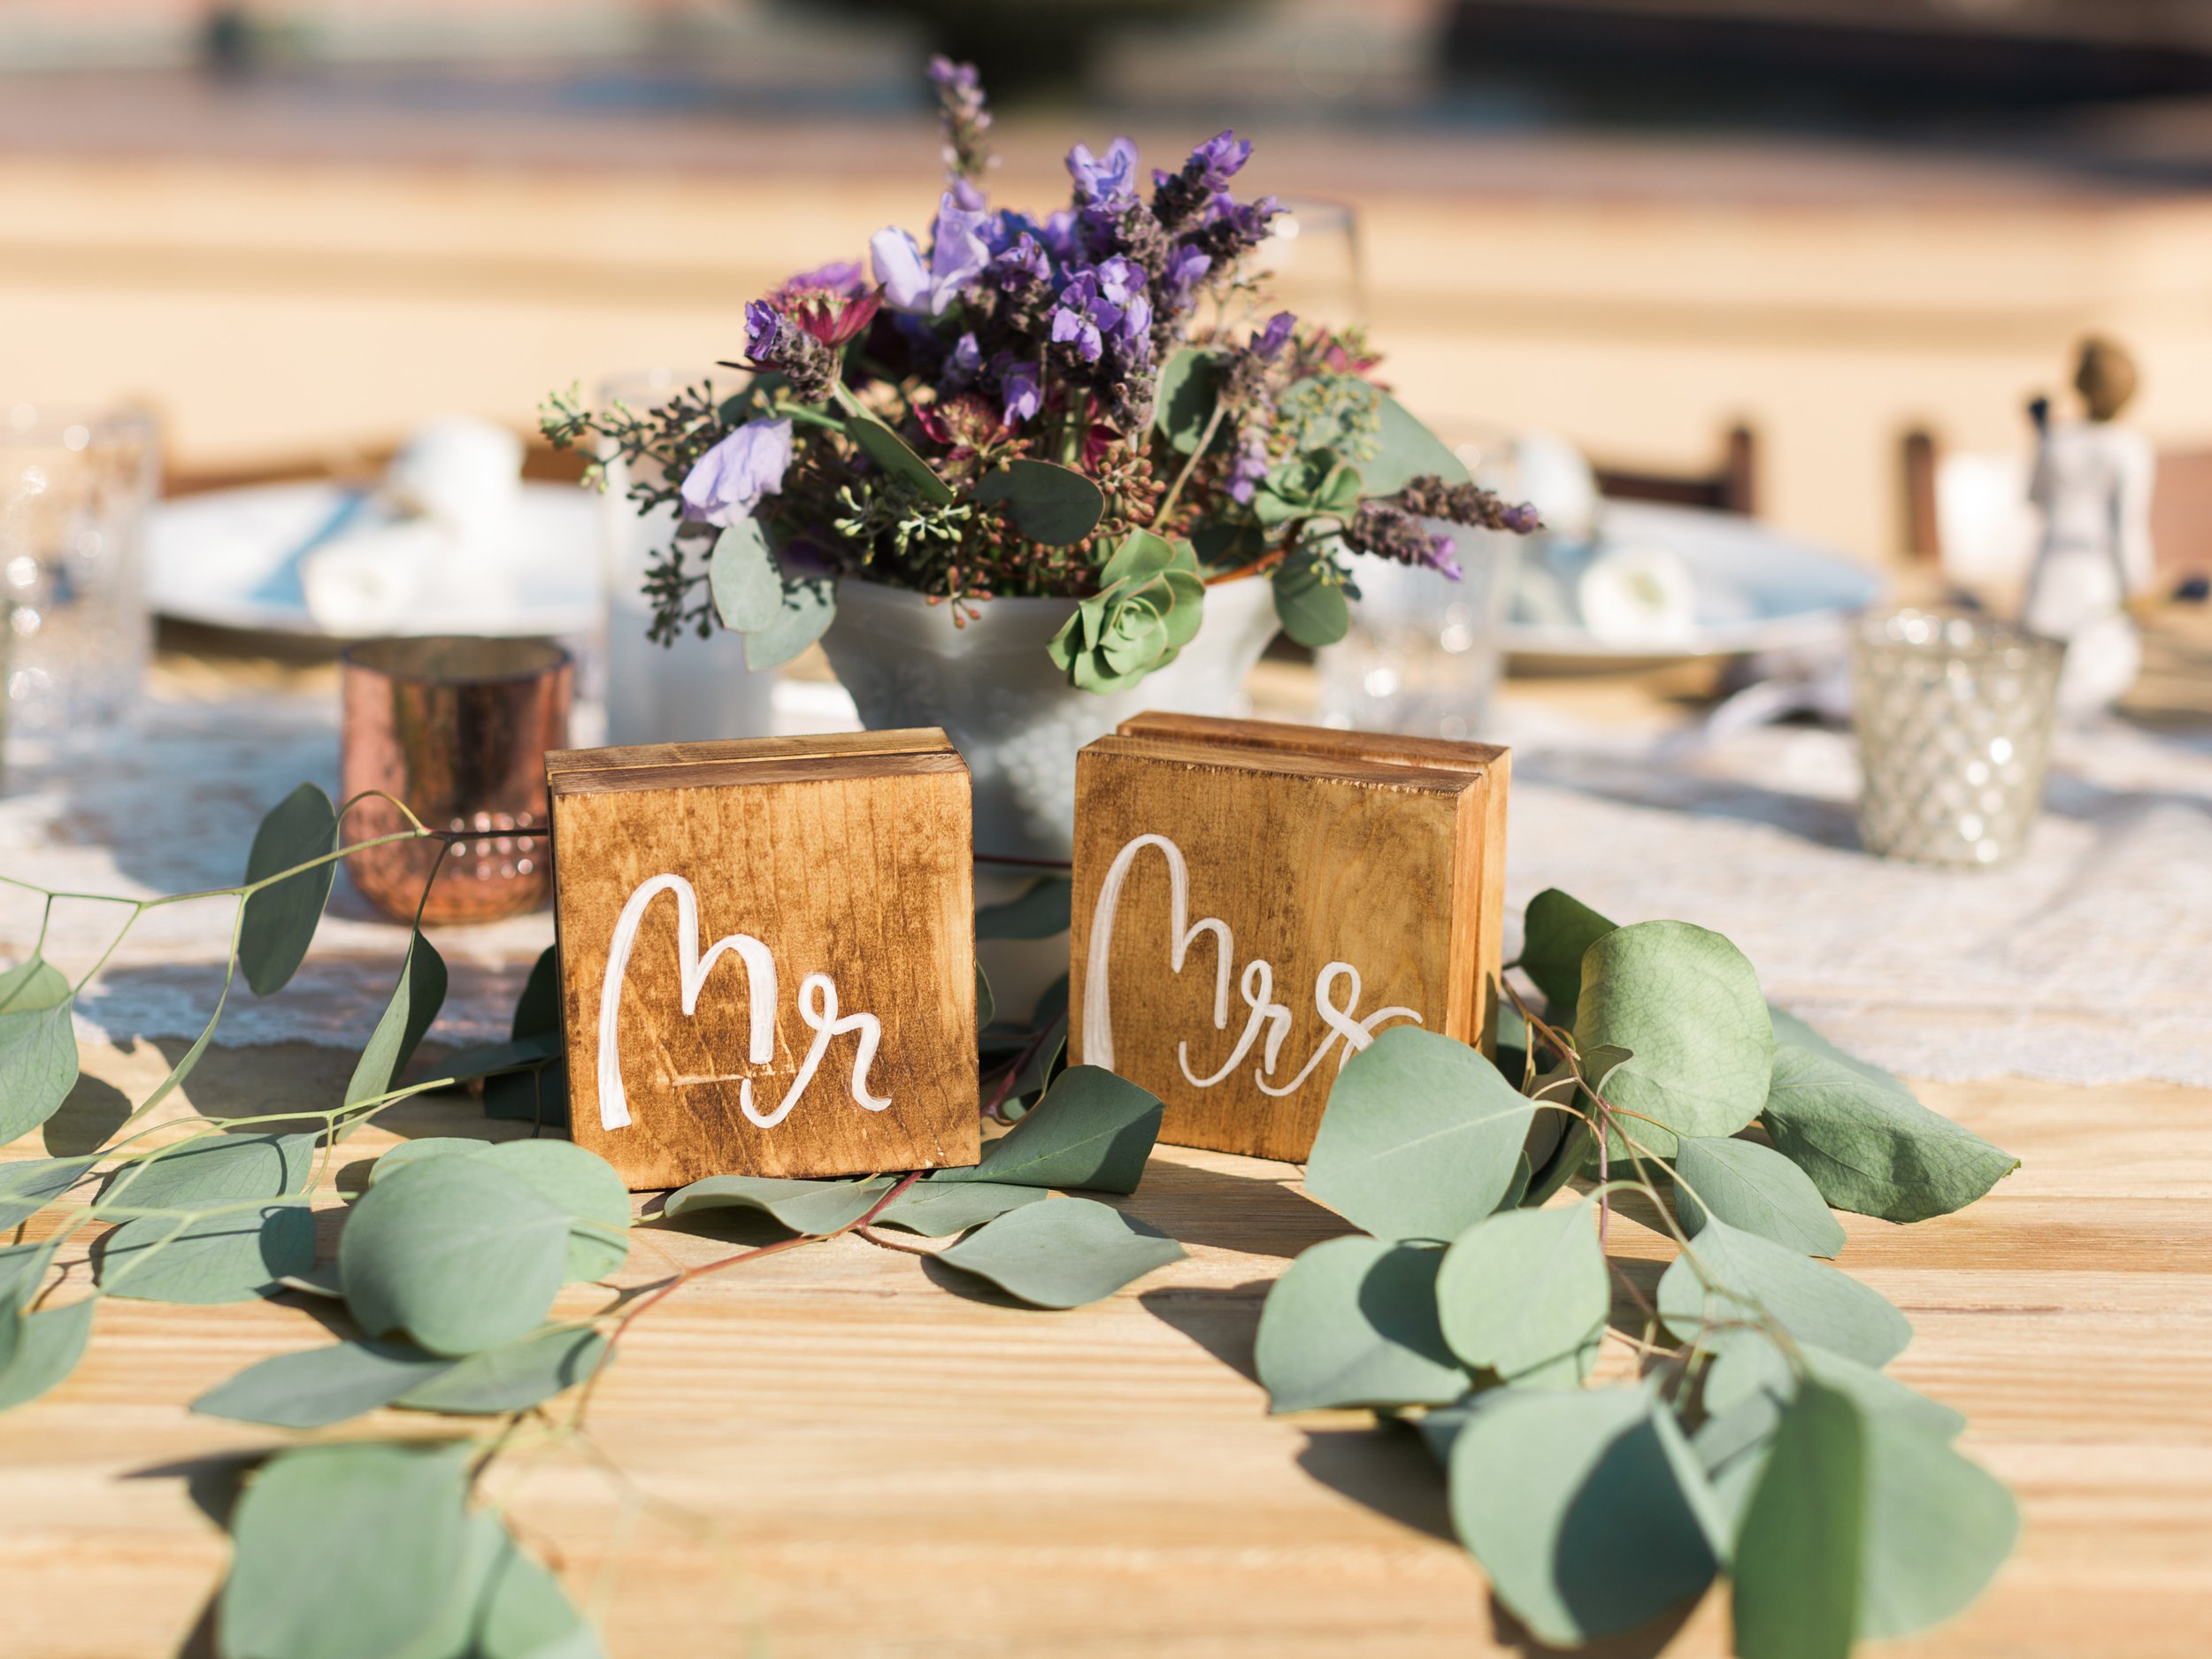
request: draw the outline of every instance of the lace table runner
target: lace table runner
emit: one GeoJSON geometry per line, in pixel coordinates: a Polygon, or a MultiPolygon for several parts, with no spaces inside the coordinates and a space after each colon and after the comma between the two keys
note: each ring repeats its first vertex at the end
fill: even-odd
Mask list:
{"type": "MultiPolygon", "coordinates": [[[[1528,704],[1507,710],[1516,753],[1509,862],[1509,914],[1544,886],[1561,886],[1619,921],[1678,917],[1726,933],[1759,965],[1769,995],[1856,1052],[1909,1075],[1956,1080],[2012,1074],[2087,1085],[2147,1078],[2212,1087],[2212,739],[2164,740],[2116,724],[2060,737],[2044,818],[2024,857],[2003,871],[1950,872],[1890,863],[1858,852],[1851,807],[1856,776],[1848,734],[1813,728],[1765,728],[1703,747],[1690,728],[1656,733],[1588,726],[1528,704]]],[[[259,817],[303,778],[335,787],[335,699],[264,692],[201,701],[155,698],[133,732],[42,755],[19,748],[0,794],[0,872],[54,887],[143,898],[237,881],[259,817]]],[[[182,1046],[204,1025],[219,990],[230,902],[200,901],[147,911],[78,1007],[84,1038],[182,1046]]],[[[342,878],[311,954],[289,988],[265,1000],[235,985],[221,1027],[229,1045],[296,1041],[355,1048],[365,1040],[391,988],[405,932],[372,911],[342,878]]],[[[489,926],[434,931],[452,980],[436,1036],[455,1043],[498,1039],[533,958],[552,939],[550,916],[541,913],[489,926]]],[[[128,907],[66,899],[47,922],[47,955],[81,973],[104,949],[128,907]]],[[[0,888],[0,952],[19,960],[39,936],[41,904],[20,890],[0,888]]],[[[795,731],[838,723],[829,687],[792,686],[779,711],[795,731]]]]}

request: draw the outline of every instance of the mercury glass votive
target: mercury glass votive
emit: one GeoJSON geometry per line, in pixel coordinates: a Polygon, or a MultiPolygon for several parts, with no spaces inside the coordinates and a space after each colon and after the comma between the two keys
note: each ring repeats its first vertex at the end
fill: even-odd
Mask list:
{"type": "MultiPolygon", "coordinates": [[[[421,915],[431,923],[488,921],[528,910],[543,902],[549,890],[550,848],[544,754],[566,746],[573,675],[571,656],[562,647],[542,640],[434,636],[369,641],[349,648],[342,657],[341,780],[346,800],[373,790],[398,799],[440,840],[396,841],[349,855],[346,866],[354,884],[376,907],[398,919],[412,920],[426,879],[436,872],[421,915]]],[[[344,825],[347,841],[360,842],[406,829],[406,820],[388,801],[372,797],[352,810],[344,825]]]]}
{"type": "Polygon", "coordinates": [[[2009,860],[2023,849],[2039,810],[2062,646],[1986,617],[1910,610],[1864,618],[1852,643],[1855,721],[1863,772],[1858,826],[1866,849],[1884,856],[1935,864],[1990,868],[2009,860]]]}

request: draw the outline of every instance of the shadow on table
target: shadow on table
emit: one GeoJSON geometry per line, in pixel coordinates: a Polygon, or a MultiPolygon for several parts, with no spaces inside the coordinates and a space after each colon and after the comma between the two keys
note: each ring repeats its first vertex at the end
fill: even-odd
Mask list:
{"type": "Polygon", "coordinates": [[[1322,1484],[1404,1525],[1447,1541],[1454,1541],[1445,1479],[1415,1430],[1400,1423],[1381,1423],[1371,1428],[1307,1430],[1307,1444],[1297,1455],[1298,1466],[1322,1484]]]}
{"type": "Polygon", "coordinates": [[[1137,1302],[1149,1313],[1196,1344],[1215,1359],[1251,1381],[1257,1382],[1254,1342],[1261,1308],[1273,1280],[1256,1279],[1233,1287],[1163,1287],[1140,1292],[1137,1302]]]}
{"type": "Polygon", "coordinates": [[[1129,1199],[1115,1201],[1118,1206],[1182,1243],[1289,1259],[1315,1243],[1353,1231],[1344,1218],[1292,1188],[1293,1166],[1277,1165],[1286,1172],[1280,1177],[1244,1174],[1179,1164],[1170,1157],[1155,1156],[1148,1164],[1137,1192],[1129,1199]]]}
{"type": "Polygon", "coordinates": [[[1770,826],[1815,844],[1848,851],[1861,850],[1853,804],[1694,772],[1682,760],[1555,753],[1516,761],[1516,781],[1542,785],[1629,805],[1694,817],[1731,818],[1770,826]]]}

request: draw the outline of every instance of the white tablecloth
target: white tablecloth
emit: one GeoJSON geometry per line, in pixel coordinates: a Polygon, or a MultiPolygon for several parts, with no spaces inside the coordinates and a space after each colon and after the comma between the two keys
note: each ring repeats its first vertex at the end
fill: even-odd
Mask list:
{"type": "MultiPolygon", "coordinates": [[[[1848,734],[1813,728],[1767,728],[1706,749],[1672,737],[1579,726],[1527,704],[1507,710],[1517,757],[1508,864],[1511,913],[1539,888],[1559,885],[1622,922],[1671,916],[1724,931],[1758,964],[1769,995],[1860,1054],[1910,1075],[1954,1080],[2014,1074],[2090,1085],[2147,1078],[2212,1087],[2212,742],[2163,741],[2117,724],[2060,737],[2045,817],[2024,857],[2000,872],[1949,872],[1884,862],[1857,851],[1850,803],[1856,783],[1848,734]]],[[[203,701],[153,698],[135,728],[101,743],[16,756],[0,792],[0,872],[53,887],[143,897],[237,881],[259,817],[303,778],[335,788],[335,698],[257,693],[203,701]]],[[[312,953],[288,989],[267,1000],[234,987],[221,1041],[238,1045],[291,1040],[358,1047],[388,995],[404,936],[341,881],[312,953]]],[[[197,1034],[213,1005],[229,923],[226,900],[150,910],[78,1007],[82,1036],[173,1042],[197,1034]]],[[[500,1038],[529,963],[552,936],[549,914],[435,933],[452,984],[436,1036],[458,1043],[500,1038]]],[[[123,907],[62,900],[49,926],[48,955],[66,970],[88,966],[127,912],[123,907]]],[[[0,889],[0,950],[17,960],[37,937],[41,906],[21,891],[0,889]]],[[[789,686],[779,710],[791,729],[819,729],[840,717],[834,687],[789,686]]]]}

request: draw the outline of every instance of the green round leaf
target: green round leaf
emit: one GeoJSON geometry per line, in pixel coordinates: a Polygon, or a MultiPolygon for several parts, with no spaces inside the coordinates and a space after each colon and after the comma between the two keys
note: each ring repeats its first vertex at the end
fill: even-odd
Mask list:
{"type": "Polygon", "coordinates": [[[1532,898],[1525,910],[1521,966],[1546,999],[1555,1021],[1571,1025],[1582,980],[1582,962],[1589,945],[1616,929],[1616,924],[1559,889],[1546,889],[1532,898]]]}
{"type": "Polygon", "coordinates": [[[894,1183],[884,1176],[865,1180],[815,1180],[742,1176],[707,1177],[670,1194],[662,1214],[671,1219],[716,1209],[741,1208],[763,1212],[795,1233],[810,1235],[834,1233],[864,1216],[894,1183]]]}
{"type": "Polygon", "coordinates": [[[340,824],[331,799],[317,785],[303,783],[262,820],[250,850],[243,882],[250,885],[319,857],[326,861],[254,893],[245,900],[239,933],[238,960],[253,991],[265,996],[280,989],[291,979],[309,948],[334,879],[336,861],[326,857],[339,848],[340,824]]]}
{"type": "Polygon", "coordinates": [[[313,1214],[303,1204],[267,1205],[206,1216],[180,1224],[173,1218],[149,1217],[127,1222],[101,1241],[96,1250],[98,1279],[104,1291],[127,1298],[196,1305],[227,1305],[278,1294],[282,1278],[311,1271],[315,1263],[316,1235],[313,1214]]]}
{"type": "Polygon", "coordinates": [[[1051,1085],[1036,1105],[1010,1132],[987,1145],[978,1166],[936,1171],[927,1179],[930,1185],[974,1181],[1060,1189],[1082,1189],[1125,1194],[1134,1191],[1159,1132],[1164,1106],[1156,1096],[1100,1067],[1071,1065],[1051,1085]]]}
{"type": "Polygon", "coordinates": [[[1469,481],[1469,471],[1455,452],[1393,397],[1382,394],[1378,411],[1380,426],[1375,440],[1375,455],[1362,464],[1365,491],[1373,496],[1398,494],[1415,476],[1434,475],[1449,484],[1469,481]]]}
{"type": "Polygon", "coordinates": [[[1349,1060],[1333,1083],[1306,1170],[1307,1192],[1379,1238],[1451,1240],[1495,1209],[1515,1179],[1534,1109],[1475,1048],[1412,1025],[1383,1031],[1370,1047],[1349,1060]]]}
{"type": "Polygon", "coordinates": [[[1770,1089],[1760,1116],[1778,1149],[1805,1171],[1827,1202],[1838,1209],[1910,1223],[1954,1211],[1978,1199],[2019,1165],[2017,1159],[1920,1103],[1897,1078],[1837,1049],[1804,1023],[1779,1010],[1771,1011],[1776,1043],[1770,1089]]]}
{"type": "Polygon", "coordinates": [[[975,914],[976,938],[1034,940],[1056,937],[1070,931],[1072,884],[1069,878],[1054,876],[1041,879],[1014,900],[979,908],[975,914]]]}
{"type": "Polygon", "coordinates": [[[1089,478],[1069,467],[1042,460],[1018,458],[979,480],[972,495],[979,504],[1007,501],[1017,527],[1027,539],[1048,546],[1071,546],[1089,535],[1097,526],[1105,506],[1104,495],[1089,478]]]}
{"type": "Polygon", "coordinates": [[[1304,1251],[1271,1286],[1263,1310],[1256,1343],[1256,1370],[1276,1413],[1337,1408],[1446,1405],[1465,1393],[1469,1380],[1454,1360],[1437,1323],[1437,1279],[1441,1253],[1433,1248],[1388,1243],[1362,1236],[1326,1240],[1304,1251]]]}
{"type": "Polygon", "coordinates": [[[1709,1294],[1686,1252],[1668,1267],[1658,1286],[1657,1310],[1667,1328],[1681,1341],[1701,1337],[1707,1348],[1721,1353],[1738,1342],[1771,1340],[1760,1327],[1763,1315],[1778,1324],[1799,1342],[1810,1343],[1878,1368],[1902,1351],[1911,1338],[1910,1322],[1886,1299],[1839,1271],[1791,1248],[1709,1217],[1690,1248],[1717,1286],[1709,1294]]]}
{"type": "Polygon", "coordinates": [[[1686,1136],[1679,1141],[1675,1161],[1677,1211],[1685,1231],[1694,1236],[1704,1225],[1707,1211],[1740,1230],[1754,1233],[1809,1256],[1833,1257],[1846,1242],[1844,1231],[1810,1179],[1795,1164],[1770,1148],[1745,1140],[1686,1136]]]}
{"type": "Polygon", "coordinates": [[[392,995],[357,1062],[344,1098],[348,1105],[380,1097],[390,1092],[443,1003],[448,986],[448,972],[442,956],[419,930],[412,933],[392,995]]]}
{"type": "Polygon", "coordinates": [[[487,1150],[490,1143],[481,1138],[464,1136],[427,1136],[399,1141],[380,1156],[371,1168],[368,1178],[371,1187],[422,1159],[445,1156],[469,1156],[487,1150]]]}
{"type": "Polygon", "coordinates": [[[1572,1386],[1587,1376],[1611,1307],[1608,1271],[1589,1207],[1579,1202],[1558,1208],[1503,1210],[1476,1223],[1459,1236],[1446,1254],[1435,1289],[1441,1329],[1452,1352],[1470,1368],[1491,1370],[1508,1383],[1572,1386]]]}
{"type": "Polygon", "coordinates": [[[485,1571],[476,1601],[471,1659],[604,1659],[604,1647],[553,1574],[522,1552],[507,1532],[487,1514],[472,1517],[472,1525],[496,1532],[496,1545],[485,1571]]]}
{"type": "Polygon", "coordinates": [[[933,505],[950,505],[955,499],[954,492],[895,431],[877,418],[856,408],[848,417],[845,432],[887,474],[907,485],[926,502],[933,505]]]}
{"type": "Polygon", "coordinates": [[[540,1138],[483,1145],[473,1154],[526,1182],[571,1218],[567,1278],[589,1282],[619,1271],[626,1260],[632,1214],[627,1185],[605,1160],[568,1141],[540,1138]]]}
{"type": "Polygon", "coordinates": [[[1489,1574],[1499,1598],[1541,1640],[1555,1646],[1578,1646],[1598,1636],[1626,1631],[1702,1592],[1717,1567],[1705,1527],[1683,1484],[1701,1478],[1663,1438],[1650,1394],[1640,1387],[1586,1390],[1494,1392],[1466,1418],[1452,1444],[1449,1470],[1451,1509],[1457,1533],[1489,1574]]]}
{"type": "Polygon", "coordinates": [[[835,619],[837,578],[823,568],[803,564],[795,557],[778,556],[780,587],[780,607],[768,625],[742,634],[744,660],[749,672],[763,672],[795,659],[823,636],[835,619]]]}
{"type": "Polygon", "coordinates": [[[760,521],[749,516],[721,530],[709,560],[710,591],[717,615],[726,627],[741,634],[765,629],[777,620],[783,603],[780,572],[760,521]]]}
{"type": "Polygon", "coordinates": [[[91,1327],[95,1301],[90,1296],[74,1302],[27,1314],[19,1313],[16,1298],[0,1298],[0,1412],[38,1398],[69,1377],[83,1354],[91,1327]]]}
{"type": "Polygon", "coordinates": [[[1745,1513],[1732,1563],[1735,1652],[1744,1659],[1849,1659],[1856,1631],[1866,1490],[1865,1436],[1862,1415],[1846,1395],[1809,1382],[1783,1412],[1765,1464],[1745,1513]]]}
{"type": "Polygon", "coordinates": [[[604,1339],[590,1328],[549,1328],[500,1347],[478,1353],[407,1388],[395,1402],[403,1408],[465,1415],[492,1415],[528,1409],[587,1379],[599,1364],[608,1347],[604,1339]]]}
{"type": "Polygon", "coordinates": [[[464,1363],[427,1354],[411,1344],[350,1340],[273,1356],[245,1370],[193,1401],[190,1409],[199,1414],[296,1429],[313,1429],[337,1423],[392,1402],[408,1391],[464,1363]]]}
{"type": "Polygon", "coordinates": [[[219,1602],[219,1649],[224,1659],[393,1659],[442,1621],[459,1588],[465,1564],[465,1482],[472,1448],[365,1443],[305,1447],[273,1457],[247,1486],[231,1517],[235,1556],[219,1602]]]}
{"type": "Polygon", "coordinates": [[[1343,584],[1325,579],[1317,562],[1287,561],[1276,568],[1271,577],[1273,603],[1284,633],[1297,643],[1314,649],[1336,643],[1348,633],[1350,611],[1343,584]]]}
{"type": "MultiPolygon", "coordinates": [[[[1659,920],[1619,928],[1595,940],[1586,950],[1574,1029],[1577,1047],[1619,1046],[1631,1053],[1601,1086],[1611,1105],[1642,1116],[1627,1120],[1626,1128],[1653,1156],[1671,1157],[1679,1135],[1730,1136],[1753,1120],[1766,1100],[1775,1040],[1755,971],[1740,951],[1723,936],[1686,923],[1659,920]]],[[[1627,1153],[1616,1130],[1613,1156],[1627,1153]]]]}
{"type": "Polygon", "coordinates": [[[1101,1300],[1137,1279],[1186,1255],[1181,1247],[1096,1201],[1068,1198],[1014,1209],[936,1255],[937,1261],[987,1280],[1017,1297],[1042,1308],[1068,1309],[1101,1300]]]}
{"type": "Polygon", "coordinates": [[[36,956],[0,974],[0,1144],[13,1141],[52,1117],[74,1087],[79,1073],[79,1059],[72,1018],[73,994],[70,979],[36,956]]]}
{"type": "Polygon", "coordinates": [[[927,1237],[942,1237],[966,1231],[1017,1208],[1045,1200],[1048,1191],[1036,1187],[974,1181],[949,1184],[924,1179],[900,1194],[878,1217],[877,1225],[897,1227],[927,1237]]]}
{"type": "Polygon", "coordinates": [[[254,1200],[296,1196],[305,1192],[315,1165],[318,1134],[202,1134],[118,1169],[103,1192],[94,1213],[104,1217],[141,1210],[204,1211],[254,1200]]]}
{"type": "MultiPolygon", "coordinates": [[[[1867,1417],[1898,1417],[1948,1441],[1966,1426],[1962,1415],[1877,1369],[1809,1343],[1799,1344],[1799,1358],[1813,1379],[1849,1396],[1867,1417]]],[[[1707,1372],[1701,1401],[1708,1414],[1727,1414],[1757,1394],[1767,1394],[1778,1406],[1794,1396],[1799,1379],[1788,1359],[1770,1342],[1742,1342],[1727,1347],[1707,1372]]]]}
{"type": "Polygon", "coordinates": [[[1177,451],[1186,456],[1194,454],[1216,407],[1219,363],[1218,354],[1186,346],[1171,354],[1161,369],[1156,387],[1154,424],[1177,451]]]}
{"type": "Polygon", "coordinates": [[[78,1183],[95,1161],[88,1156],[59,1159],[27,1159],[0,1164],[0,1231],[11,1231],[78,1183]]]}
{"type": "Polygon", "coordinates": [[[1857,1634],[1867,1640],[1884,1640],[1915,1635],[1961,1612],[1983,1592],[2015,1547],[2020,1525],[2016,1502],[2001,1482],[1954,1449],[1941,1432],[1903,1414],[1866,1415],[1867,1502],[1857,1634]]]}
{"type": "Polygon", "coordinates": [[[433,1353],[460,1356],[508,1341],[539,1325],[565,1278],[569,1217],[524,1180],[480,1156],[424,1159],[380,1180],[355,1205],[340,1236],[339,1262],[348,1304],[369,1337],[403,1333],[433,1353]]]}

